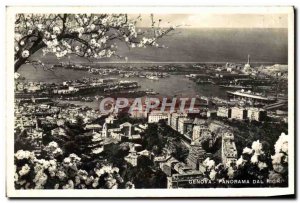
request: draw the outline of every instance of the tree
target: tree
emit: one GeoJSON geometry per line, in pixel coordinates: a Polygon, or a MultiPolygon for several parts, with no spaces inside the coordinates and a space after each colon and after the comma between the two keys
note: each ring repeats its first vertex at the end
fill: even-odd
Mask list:
{"type": "Polygon", "coordinates": [[[30,63],[34,66],[41,66],[45,69],[45,65],[40,60],[33,60],[32,55],[42,49],[44,54],[53,53],[59,58],[72,54],[82,57],[98,59],[116,56],[127,60],[127,57],[117,55],[117,41],[124,42],[129,48],[153,46],[158,47],[162,47],[156,41],[166,35],[174,29],[174,27],[164,28],[160,28],[161,19],[155,21],[153,15],[150,16],[152,21],[151,28],[145,30],[137,29],[136,24],[142,20],[141,15],[133,19],[129,18],[127,14],[17,14],[15,22],[15,53],[14,58],[15,62],[14,67],[15,73],[23,64],[30,63]]]}

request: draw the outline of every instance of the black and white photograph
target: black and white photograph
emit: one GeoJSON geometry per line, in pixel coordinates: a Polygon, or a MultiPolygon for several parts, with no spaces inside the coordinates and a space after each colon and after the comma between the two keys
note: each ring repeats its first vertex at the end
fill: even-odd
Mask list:
{"type": "Polygon", "coordinates": [[[70,7],[8,6],[6,10],[7,44],[6,62],[7,94],[6,140],[7,178],[6,188],[8,197],[228,197],[248,196],[255,197],[287,195],[295,195],[294,73],[294,7],[158,7],[70,7]]]}

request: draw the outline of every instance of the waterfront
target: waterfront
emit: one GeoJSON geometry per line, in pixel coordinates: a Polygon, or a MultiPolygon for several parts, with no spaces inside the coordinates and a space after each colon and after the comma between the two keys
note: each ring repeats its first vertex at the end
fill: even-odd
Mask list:
{"type": "MultiPolygon", "coordinates": [[[[146,78],[141,78],[137,77],[131,78],[122,78],[118,76],[100,76],[91,74],[86,71],[67,69],[61,68],[57,68],[53,71],[48,71],[41,69],[36,69],[30,66],[24,66],[19,72],[23,78],[25,76],[25,81],[32,82],[58,83],[62,83],[64,81],[81,79],[85,77],[105,78],[111,77],[116,78],[122,80],[137,81],[141,87],[136,89],[137,91],[141,90],[152,90],[155,92],[159,93],[158,96],[177,97],[195,97],[196,95],[210,97],[217,97],[225,99],[227,97],[225,89],[218,86],[211,84],[204,84],[198,85],[194,82],[190,80],[183,75],[171,75],[168,77],[157,80],[150,80],[146,78]]],[[[93,108],[97,108],[99,105],[98,101],[94,100],[93,102],[69,101],[65,101],[70,103],[86,105],[93,108]]],[[[103,92],[95,92],[88,96],[94,96],[99,94],[103,92]]]]}

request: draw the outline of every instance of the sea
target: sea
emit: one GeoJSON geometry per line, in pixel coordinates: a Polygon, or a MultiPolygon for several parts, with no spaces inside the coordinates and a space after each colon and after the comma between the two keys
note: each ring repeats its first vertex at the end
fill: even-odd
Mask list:
{"type": "MultiPolygon", "coordinates": [[[[101,67],[105,67],[107,63],[121,66],[133,64],[143,64],[194,63],[246,63],[248,54],[250,56],[252,64],[287,64],[288,58],[288,30],[283,28],[276,28],[265,29],[261,28],[255,29],[240,28],[230,29],[217,28],[203,29],[205,28],[197,29],[177,29],[171,35],[159,40],[159,44],[163,45],[167,48],[152,48],[154,47],[129,49],[124,43],[117,42],[119,55],[128,57],[128,62],[115,58],[105,59],[100,61],[94,60],[92,64],[97,64],[101,67]]],[[[140,90],[152,89],[163,96],[193,96],[197,95],[202,96],[216,96],[222,98],[226,98],[226,91],[220,87],[209,84],[198,85],[181,75],[172,75],[169,77],[155,81],[144,78],[126,78],[126,80],[133,80],[138,82],[141,86],[140,90]]],[[[85,71],[76,71],[68,69],[59,68],[52,71],[35,68],[30,65],[23,65],[18,72],[28,81],[38,81],[50,83],[59,83],[68,80],[80,79],[84,77],[96,77],[85,71]]],[[[76,64],[85,64],[89,61],[83,58],[72,56],[59,59],[50,54],[43,56],[41,52],[37,52],[33,57],[39,59],[49,66],[62,62],[66,62],[70,61],[76,64]]]]}

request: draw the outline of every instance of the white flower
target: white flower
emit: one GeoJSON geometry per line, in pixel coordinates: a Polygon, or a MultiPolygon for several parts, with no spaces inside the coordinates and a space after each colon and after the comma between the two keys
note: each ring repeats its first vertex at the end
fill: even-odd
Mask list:
{"type": "Polygon", "coordinates": [[[207,158],[203,161],[203,165],[209,169],[212,169],[215,165],[215,161],[213,160],[209,160],[211,159],[207,158]]]}
{"type": "Polygon", "coordinates": [[[53,141],[49,143],[48,146],[50,147],[57,148],[58,146],[57,142],[53,141]]]}
{"type": "Polygon", "coordinates": [[[54,150],[53,153],[55,157],[56,157],[63,154],[63,152],[61,148],[58,148],[54,150]]]}
{"type": "Polygon", "coordinates": [[[258,164],[258,168],[261,170],[267,167],[267,164],[263,162],[259,162],[258,164]]]}
{"type": "Polygon", "coordinates": [[[217,173],[215,170],[213,170],[211,171],[209,176],[211,180],[215,180],[215,177],[217,173]]]}
{"type": "Polygon", "coordinates": [[[258,161],[258,155],[254,154],[251,158],[251,163],[257,163],[258,161]]]}
{"type": "Polygon", "coordinates": [[[15,156],[18,160],[27,159],[33,159],[35,158],[34,153],[33,153],[29,151],[20,150],[16,152],[15,156]]]}
{"type": "Polygon", "coordinates": [[[54,28],[53,26],[53,33],[55,34],[59,34],[61,32],[59,27],[55,26],[54,28]]]}
{"type": "Polygon", "coordinates": [[[16,72],[14,74],[14,78],[17,79],[20,77],[20,74],[16,72]]]}
{"type": "Polygon", "coordinates": [[[93,19],[96,20],[98,19],[98,16],[94,16],[93,19]]]}
{"type": "Polygon", "coordinates": [[[80,177],[79,176],[75,176],[75,184],[76,186],[80,184],[81,182],[80,177]]]}
{"type": "Polygon", "coordinates": [[[32,34],[33,31],[32,30],[28,30],[27,34],[29,35],[32,34]]]}
{"type": "Polygon", "coordinates": [[[90,43],[93,45],[97,42],[96,41],[95,39],[91,39],[90,43]]]}
{"type": "Polygon", "coordinates": [[[71,158],[80,160],[80,158],[75,154],[73,153],[68,156],[71,158]]]}
{"type": "Polygon", "coordinates": [[[64,163],[67,164],[71,163],[71,159],[68,157],[67,156],[64,160],[64,163]]]}
{"type": "Polygon", "coordinates": [[[97,169],[95,172],[99,177],[105,173],[105,171],[101,168],[102,169],[97,169]]]}
{"type": "Polygon", "coordinates": [[[113,172],[119,173],[119,168],[117,167],[113,167],[111,170],[112,173],[115,173],[113,172]]]}
{"type": "Polygon", "coordinates": [[[96,26],[93,24],[90,25],[91,30],[94,30],[96,26]]]}
{"type": "Polygon", "coordinates": [[[80,47],[78,46],[76,46],[75,49],[75,51],[78,51],[76,52],[80,51],[80,47]]]}
{"type": "Polygon", "coordinates": [[[40,32],[43,28],[43,25],[42,24],[38,24],[37,27],[40,32]]]}
{"type": "Polygon", "coordinates": [[[282,157],[285,155],[282,153],[277,153],[272,156],[271,157],[273,165],[274,164],[281,164],[282,157]]]}
{"type": "Polygon", "coordinates": [[[43,187],[43,185],[45,185],[47,181],[48,177],[43,171],[39,171],[39,173],[38,171],[33,181],[36,183],[36,187],[34,188],[38,189],[42,189],[43,187]]]}
{"type": "Polygon", "coordinates": [[[276,142],[274,146],[275,150],[275,153],[278,153],[282,151],[283,152],[288,153],[288,135],[287,135],[284,133],[282,133],[276,142]]]}
{"type": "Polygon", "coordinates": [[[99,185],[99,177],[98,177],[96,178],[95,178],[92,184],[92,187],[95,188],[99,185]]]}
{"type": "Polygon", "coordinates": [[[19,180],[19,176],[16,172],[14,176],[15,183],[16,182],[19,180]]]}
{"type": "Polygon", "coordinates": [[[259,141],[258,139],[256,142],[255,140],[252,144],[252,148],[255,152],[255,154],[259,154],[257,155],[262,154],[262,145],[259,141]]]}
{"type": "Polygon", "coordinates": [[[99,52],[99,56],[101,57],[105,55],[105,50],[103,50],[99,52]]]}
{"type": "Polygon", "coordinates": [[[44,37],[46,38],[50,38],[51,34],[47,31],[44,32],[44,37]]]}
{"type": "Polygon", "coordinates": [[[56,174],[56,175],[60,180],[64,180],[67,176],[66,176],[65,172],[61,171],[58,171],[56,174]]]}
{"type": "Polygon", "coordinates": [[[82,34],[84,32],[84,28],[83,27],[79,27],[78,29],[77,27],[77,32],[82,34]]]}
{"type": "Polygon", "coordinates": [[[23,46],[25,44],[23,40],[21,42],[20,40],[20,45],[23,46]]]}
{"type": "Polygon", "coordinates": [[[230,180],[231,179],[234,177],[234,172],[235,172],[233,168],[231,167],[229,167],[228,170],[227,174],[230,180]]]}
{"type": "Polygon", "coordinates": [[[252,154],[253,150],[247,147],[245,148],[244,148],[242,153],[245,154],[252,154]]]}
{"type": "Polygon", "coordinates": [[[29,164],[25,164],[21,169],[19,172],[19,175],[22,176],[23,176],[29,173],[30,169],[31,168],[27,165],[29,164]]]}
{"type": "Polygon", "coordinates": [[[242,166],[244,165],[245,161],[241,155],[240,157],[236,162],[237,167],[242,166]]]}

